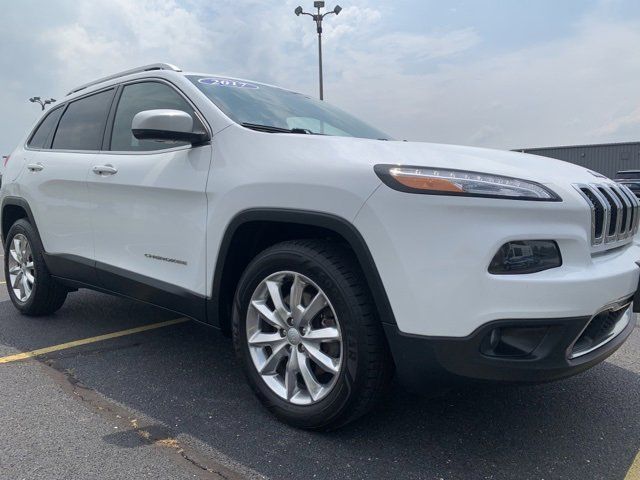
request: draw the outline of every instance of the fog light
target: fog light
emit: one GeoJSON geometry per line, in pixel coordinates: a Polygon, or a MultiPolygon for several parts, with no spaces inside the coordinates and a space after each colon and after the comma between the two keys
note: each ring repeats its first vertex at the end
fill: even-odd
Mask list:
{"type": "Polygon", "coordinates": [[[527,240],[525,241],[515,241],[504,244],[495,255],[489,266],[489,273],[496,275],[504,275],[525,274],[534,273],[562,266],[562,260],[559,248],[555,241],[543,240],[527,240]]]}

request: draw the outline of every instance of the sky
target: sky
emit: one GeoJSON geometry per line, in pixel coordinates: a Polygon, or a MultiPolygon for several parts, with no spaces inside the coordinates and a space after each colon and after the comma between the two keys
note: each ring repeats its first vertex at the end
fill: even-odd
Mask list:
{"type": "MultiPolygon", "coordinates": [[[[640,140],[640,1],[631,0],[338,0],[344,11],[326,19],[324,39],[325,67],[325,99],[399,139],[469,145],[503,149],[640,140]]],[[[41,114],[38,106],[26,100],[35,95],[60,99],[74,86],[139,65],[158,62],[174,63],[184,70],[239,77],[269,83],[317,96],[317,45],[314,25],[310,17],[296,17],[293,12],[299,3],[309,11],[312,0],[22,0],[16,3],[3,0],[1,9],[0,72],[0,154],[10,153],[41,114]]]]}

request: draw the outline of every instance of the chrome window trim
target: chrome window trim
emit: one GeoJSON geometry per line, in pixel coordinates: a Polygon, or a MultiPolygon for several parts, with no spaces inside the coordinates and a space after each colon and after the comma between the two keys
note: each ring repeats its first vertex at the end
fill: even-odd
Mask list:
{"type": "MultiPolygon", "coordinates": [[[[212,130],[204,116],[199,110],[192,100],[173,83],[165,79],[157,77],[145,77],[123,82],[118,84],[123,89],[130,85],[140,83],[162,83],[170,87],[177,93],[190,105],[197,117],[204,127],[210,137],[212,137],[212,130]]],[[[142,151],[138,150],[102,150],[101,153],[118,154],[123,155],[146,154],[163,153],[171,151],[177,151],[185,149],[199,148],[208,144],[194,146],[192,145],[186,145],[175,147],[171,147],[164,149],[142,151]]],[[[121,94],[118,98],[118,102],[115,106],[115,114],[121,98],[121,94]]],[[[114,114],[113,122],[116,120],[114,114]]],[[[114,133],[111,130],[111,135],[114,133]]]]}
{"type": "MultiPolygon", "coordinates": [[[[29,143],[33,138],[38,130],[47,118],[57,110],[62,110],[61,118],[67,106],[67,103],[61,103],[52,108],[44,113],[32,129],[27,138],[24,144],[24,148],[29,150],[38,151],[43,151],[48,149],[34,148],[29,146],[29,143]]],[[[57,129],[57,123],[56,125],[56,131],[57,129]]],[[[58,119],[59,124],[60,119],[58,119]]]]}
{"type": "MultiPolygon", "coordinates": [[[[43,115],[41,120],[32,131],[25,142],[23,148],[30,151],[51,152],[80,153],[95,153],[101,150],[65,150],[49,148],[47,149],[38,149],[29,147],[28,142],[31,137],[42,121],[51,112],[59,108],[66,110],[69,105],[75,102],[96,94],[98,94],[113,89],[115,95],[117,92],[118,85],[114,84],[99,89],[93,90],[82,95],[69,100],[65,100],[47,112],[47,115],[43,115]]],[[[65,112],[63,111],[62,115],[58,122],[61,120],[65,112]]],[[[58,125],[56,125],[56,134],[57,130],[58,125]]]]}
{"type": "Polygon", "coordinates": [[[93,86],[112,80],[134,74],[157,70],[168,70],[176,72],[181,72],[182,70],[178,67],[174,65],[166,63],[155,63],[153,64],[145,65],[100,78],[91,82],[84,84],[73,89],[67,94],[67,96],[93,86]]]}
{"type": "Polygon", "coordinates": [[[69,150],[55,149],[57,150],[49,149],[29,149],[35,152],[58,153],[93,154],[131,155],[136,154],[144,155],[145,154],[163,153],[184,150],[194,149],[208,146],[208,144],[203,144],[194,146],[190,145],[183,145],[166,149],[146,151],[120,151],[98,150],[69,150]]]}
{"type": "MultiPolygon", "coordinates": [[[[112,89],[118,89],[121,85],[124,89],[125,85],[152,81],[166,84],[173,89],[189,103],[209,135],[212,138],[212,129],[204,116],[189,97],[176,85],[165,78],[153,77],[145,77],[119,83],[109,85],[102,88],[90,91],[82,95],[60,103],[44,115],[40,121],[32,130],[23,146],[25,150],[37,152],[62,153],[85,153],[87,154],[94,153],[117,155],[147,155],[198,148],[207,146],[207,143],[195,146],[191,145],[185,145],[163,149],[145,151],[131,150],[120,150],[116,151],[108,150],[81,150],[41,149],[31,148],[27,145],[30,138],[46,116],[55,109],[62,108],[66,109],[69,104],[95,94],[112,89]]],[[[118,105],[115,105],[116,110],[118,105]]]]}

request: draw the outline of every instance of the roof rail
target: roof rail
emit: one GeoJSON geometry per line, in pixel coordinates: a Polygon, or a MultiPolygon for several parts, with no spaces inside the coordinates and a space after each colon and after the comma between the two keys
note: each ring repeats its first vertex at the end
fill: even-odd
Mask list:
{"type": "Polygon", "coordinates": [[[67,93],[67,96],[92,86],[114,79],[136,73],[157,70],[169,70],[177,72],[181,72],[181,69],[174,65],[166,63],[155,63],[131,69],[105,77],[99,79],[82,85],[73,89],[67,93]]]}

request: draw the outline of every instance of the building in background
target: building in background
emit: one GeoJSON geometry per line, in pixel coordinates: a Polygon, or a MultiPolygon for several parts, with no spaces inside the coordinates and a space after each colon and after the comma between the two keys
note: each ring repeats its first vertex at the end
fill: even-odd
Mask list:
{"type": "Polygon", "coordinates": [[[625,170],[640,170],[640,142],[589,145],[519,149],[515,151],[559,159],[565,161],[579,165],[600,173],[610,178],[615,178],[618,171],[625,170]]]}

